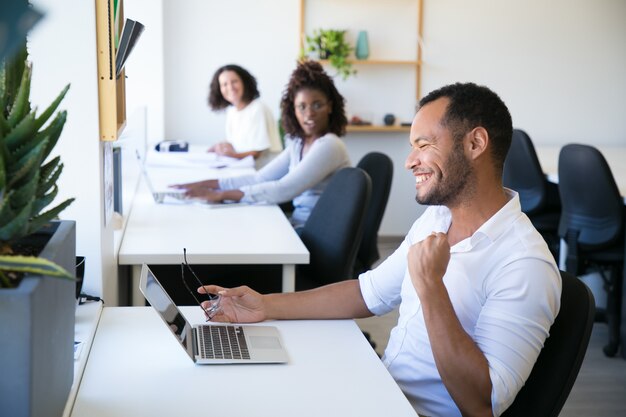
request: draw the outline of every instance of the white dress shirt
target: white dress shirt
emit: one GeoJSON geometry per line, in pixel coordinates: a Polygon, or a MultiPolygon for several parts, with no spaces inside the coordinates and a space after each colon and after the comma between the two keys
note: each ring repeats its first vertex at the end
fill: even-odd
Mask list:
{"type": "MultiPolygon", "coordinates": [[[[456,314],[462,326],[487,358],[492,386],[491,400],[494,415],[498,416],[510,405],[528,377],[537,358],[560,306],[561,281],[559,271],[545,242],[521,209],[517,193],[507,190],[510,201],[470,237],[452,246],[449,264],[443,279],[456,314]]],[[[460,416],[460,412],[444,386],[435,363],[419,299],[413,286],[407,267],[407,253],[411,245],[422,240],[433,232],[447,232],[451,222],[450,210],[441,206],[430,206],[414,224],[400,247],[376,269],[359,276],[361,292],[370,311],[377,315],[385,314],[399,305],[399,320],[391,335],[383,360],[389,371],[420,415],[437,416],[460,416]]]]}

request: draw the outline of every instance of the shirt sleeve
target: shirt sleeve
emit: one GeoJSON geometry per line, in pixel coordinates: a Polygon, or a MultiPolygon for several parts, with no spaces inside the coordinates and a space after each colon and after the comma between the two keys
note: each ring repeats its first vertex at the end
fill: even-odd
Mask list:
{"type": "MultiPolygon", "coordinates": [[[[290,155],[291,149],[288,147],[279,154],[260,170],[254,174],[222,178],[218,180],[219,188],[224,190],[241,189],[242,187],[264,182],[277,180],[284,176],[289,172],[290,155]]],[[[246,200],[244,195],[243,202],[252,202],[252,200],[246,200]]]]}
{"type": "Polygon", "coordinates": [[[386,314],[396,308],[401,302],[401,289],[404,278],[407,271],[407,257],[409,248],[415,240],[416,231],[429,215],[428,211],[414,223],[401,245],[385,260],[375,269],[362,273],[359,277],[359,283],[362,295],[367,306],[371,313],[378,316],[386,314]]]}
{"type": "Polygon", "coordinates": [[[543,346],[560,305],[561,279],[555,266],[541,259],[527,259],[522,262],[514,262],[502,268],[497,274],[486,281],[486,300],[477,321],[473,338],[487,359],[492,385],[492,410],[496,417],[508,408],[528,377],[543,346]]]}
{"type": "MultiPolygon", "coordinates": [[[[315,141],[313,145],[300,163],[293,167],[284,175],[277,179],[271,178],[262,182],[243,186],[239,189],[244,193],[243,201],[257,203],[261,202],[273,204],[288,201],[301,194],[306,190],[314,186],[332,174],[340,167],[345,165],[347,158],[347,151],[342,141],[335,136],[326,136],[315,141]]],[[[267,173],[266,168],[273,168],[275,164],[271,163],[258,173],[262,176],[267,173]]]]}

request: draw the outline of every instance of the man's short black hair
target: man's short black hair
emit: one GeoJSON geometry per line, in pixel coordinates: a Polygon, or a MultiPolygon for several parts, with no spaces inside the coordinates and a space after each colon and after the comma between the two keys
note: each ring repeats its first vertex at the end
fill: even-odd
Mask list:
{"type": "Polygon", "coordinates": [[[473,129],[480,126],[486,129],[489,135],[491,146],[491,152],[497,169],[501,172],[511,143],[512,135],[512,120],[508,108],[498,95],[485,86],[480,86],[473,83],[455,83],[440,88],[431,92],[422,98],[419,103],[419,108],[440,98],[447,98],[449,102],[442,122],[452,133],[455,139],[460,138],[473,129]]]}

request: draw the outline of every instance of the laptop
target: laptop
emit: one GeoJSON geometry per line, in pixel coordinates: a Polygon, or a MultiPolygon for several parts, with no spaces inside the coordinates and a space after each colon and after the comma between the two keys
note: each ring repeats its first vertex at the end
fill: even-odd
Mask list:
{"type": "Polygon", "coordinates": [[[186,201],[190,201],[193,199],[189,199],[185,196],[186,190],[182,189],[169,189],[161,191],[156,191],[148,174],[145,165],[145,163],[140,155],[138,150],[135,150],[137,160],[139,164],[142,176],[155,202],[159,204],[164,203],[183,203],[186,201]]]}
{"type": "Polygon", "coordinates": [[[155,190],[149,177],[147,171],[143,167],[142,174],[147,186],[155,202],[159,204],[166,203],[176,203],[178,204],[195,201],[195,199],[189,198],[185,196],[186,190],[182,189],[171,189],[159,191],[155,190]]]}
{"type": "Polygon", "coordinates": [[[161,285],[154,274],[147,265],[143,263],[140,280],[140,290],[151,305],[157,312],[166,326],[190,358],[197,364],[265,363],[288,363],[288,357],[277,328],[273,326],[261,325],[256,326],[250,325],[209,323],[193,326],[189,323],[161,285]]]}
{"type": "Polygon", "coordinates": [[[156,204],[200,204],[212,208],[228,207],[250,205],[250,203],[236,201],[210,202],[201,198],[195,198],[186,196],[186,189],[179,189],[169,188],[165,190],[156,190],[151,181],[144,163],[138,151],[136,151],[137,159],[140,165],[140,169],[144,180],[156,204]]]}

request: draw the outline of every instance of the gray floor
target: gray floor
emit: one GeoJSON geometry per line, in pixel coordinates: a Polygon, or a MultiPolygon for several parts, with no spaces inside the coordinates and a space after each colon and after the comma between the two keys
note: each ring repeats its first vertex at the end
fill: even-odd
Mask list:
{"type": "MultiPolygon", "coordinates": [[[[601,417],[626,416],[626,361],[620,357],[608,358],[603,355],[602,348],[607,340],[607,326],[602,323],[595,323],[591,339],[583,365],[570,395],[560,415],[564,417],[601,417]]],[[[390,330],[395,324],[397,320],[397,310],[384,316],[358,320],[357,321],[362,330],[369,332],[376,345],[377,353],[382,354],[386,346],[390,330]]],[[[396,248],[400,242],[382,238],[379,247],[383,259],[396,248]]]]}

